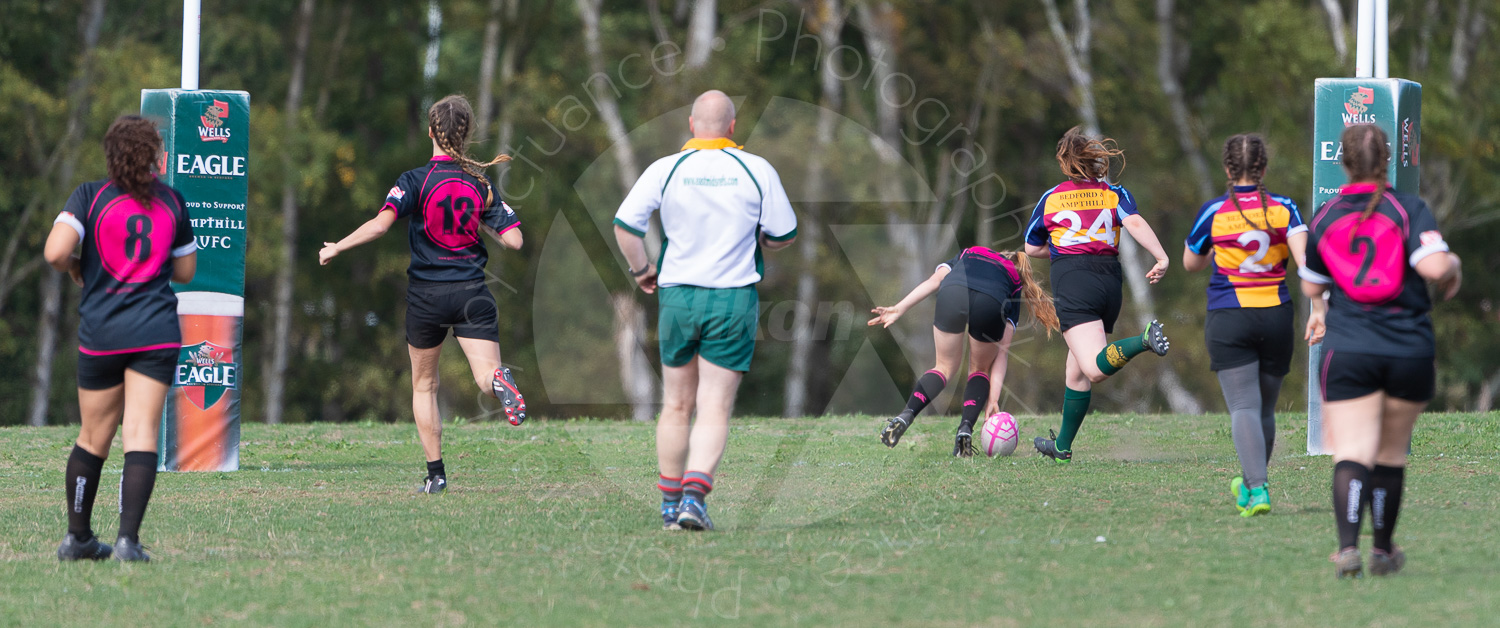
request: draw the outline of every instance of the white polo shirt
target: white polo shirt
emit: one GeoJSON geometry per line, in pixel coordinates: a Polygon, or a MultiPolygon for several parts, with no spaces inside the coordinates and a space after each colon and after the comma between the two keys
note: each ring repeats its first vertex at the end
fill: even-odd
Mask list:
{"type": "Polygon", "coordinates": [[[647,168],[620,206],[613,223],[637,235],[645,235],[651,214],[660,209],[664,233],[663,254],[659,263],[658,285],[665,287],[683,285],[711,288],[734,288],[753,284],[762,280],[762,264],[757,234],[763,231],[771,241],[785,241],[796,236],[796,218],[777,172],[765,159],[741,150],[729,139],[691,139],[681,152],[658,160],[647,168]]]}

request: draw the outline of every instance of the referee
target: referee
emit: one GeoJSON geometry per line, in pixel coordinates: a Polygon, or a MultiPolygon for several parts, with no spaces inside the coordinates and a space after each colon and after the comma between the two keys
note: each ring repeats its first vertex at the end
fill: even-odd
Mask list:
{"type": "Polygon", "coordinates": [[[791,244],[796,235],[796,218],[777,172],[764,158],[745,152],[733,142],[735,107],[722,91],[710,90],[695,99],[688,122],[693,136],[679,153],[662,158],[648,167],[624,200],[614,220],[616,238],[638,286],[647,294],[659,292],[659,337],[665,396],[657,427],[657,446],[664,529],[713,530],[704,502],[727,442],[729,418],[738,386],[751,363],[758,320],[758,296],[754,285],[763,278],[762,249],[778,250],[791,244]],[[661,255],[655,267],[649,262],[643,239],[652,213],[659,210],[664,233],[661,255]],[[696,407],[697,421],[688,426],[696,407]]]}

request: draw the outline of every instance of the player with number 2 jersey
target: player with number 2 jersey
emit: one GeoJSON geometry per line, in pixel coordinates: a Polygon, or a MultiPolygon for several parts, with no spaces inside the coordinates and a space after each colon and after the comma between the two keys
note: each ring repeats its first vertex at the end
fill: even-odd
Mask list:
{"type": "Polygon", "coordinates": [[[1300,267],[1305,257],[1307,230],[1292,199],[1267,192],[1262,182],[1269,162],[1266,141],[1254,133],[1233,135],[1224,144],[1223,164],[1228,190],[1202,206],[1186,241],[1183,266],[1190,272],[1213,268],[1208,290],[1205,336],[1212,370],[1216,372],[1231,416],[1231,433],[1243,472],[1229,483],[1240,516],[1249,517],[1271,512],[1267,480],[1267,466],[1274,447],[1276,403],[1283,379],[1290,369],[1294,345],[1294,313],[1285,280],[1288,259],[1296,259],[1300,267]]]}
{"type": "Polygon", "coordinates": [[[1405,553],[1393,543],[1415,421],[1435,393],[1435,341],[1427,282],[1445,299],[1454,298],[1461,284],[1460,260],[1448,249],[1432,213],[1420,198],[1390,189],[1386,183],[1391,157],[1389,138],[1375,125],[1354,125],[1341,134],[1342,165],[1350,183],[1322,206],[1311,221],[1306,264],[1299,270],[1303,292],[1316,304],[1306,327],[1309,343],[1323,337],[1324,358],[1321,367],[1324,432],[1333,454],[1333,510],[1340,545],[1333,559],[1336,577],[1359,577],[1364,570],[1358,545],[1363,514],[1369,512],[1372,534],[1371,573],[1378,576],[1392,574],[1404,567],[1405,553]],[[1329,295],[1326,311],[1318,306],[1329,295]]]}

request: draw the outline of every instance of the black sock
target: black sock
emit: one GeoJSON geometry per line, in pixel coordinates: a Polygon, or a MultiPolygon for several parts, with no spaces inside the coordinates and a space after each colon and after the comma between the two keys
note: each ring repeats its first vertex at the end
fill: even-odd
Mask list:
{"type": "Polygon", "coordinates": [[[154,488],[159,458],[156,452],[127,452],[124,457],[124,466],[121,489],[119,537],[138,543],[139,529],[148,503],[154,488]]]}
{"type": "Polygon", "coordinates": [[[441,458],[435,461],[429,461],[425,464],[427,465],[428,477],[446,476],[444,463],[441,458]]]}
{"type": "Polygon", "coordinates": [[[67,462],[65,492],[68,511],[68,532],[78,539],[85,540],[94,536],[91,527],[91,515],[98,487],[104,459],[94,455],[75,444],[67,462]]]}
{"type": "Polygon", "coordinates": [[[1333,506],[1339,538],[1339,548],[1357,547],[1363,508],[1370,494],[1369,479],[1370,469],[1354,461],[1341,461],[1335,464],[1333,475],[1333,506]]]}
{"type": "Polygon", "coordinates": [[[1368,477],[1371,487],[1371,510],[1374,548],[1388,552],[1393,549],[1392,539],[1396,526],[1404,485],[1405,468],[1376,465],[1368,477]]]}
{"type": "Polygon", "coordinates": [[[936,370],[929,370],[920,377],[909,399],[906,410],[913,415],[919,413],[934,399],[942,392],[946,385],[946,378],[936,370]]]}
{"type": "Polygon", "coordinates": [[[990,381],[987,374],[975,372],[970,375],[965,387],[963,395],[963,404],[960,427],[960,431],[967,431],[972,433],[972,429],[988,401],[990,390],[990,381]],[[969,430],[963,430],[965,426],[969,430]]]}

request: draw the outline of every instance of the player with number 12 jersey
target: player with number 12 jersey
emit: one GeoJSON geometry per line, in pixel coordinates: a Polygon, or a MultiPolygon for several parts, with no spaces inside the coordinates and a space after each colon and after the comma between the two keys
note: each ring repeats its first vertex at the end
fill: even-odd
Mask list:
{"type": "Polygon", "coordinates": [[[431,158],[425,165],[401,174],[376,215],[339,242],[326,243],[319,256],[323,266],[345,251],[383,236],[399,220],[407,220],[411,257],[408,273],[406,336],[412,366],[413,414],[425,455],[427,474],[417,492],[430,495],[445,493],[447,484],[446,467],[442,457],[441,422],[437,401],[438,363],[442,345],[451,331],[468,360],[473,378],[481,391],[498,399],[510,424],[520,426],[526,418],[526,404],[509,369],[501,364],[498,306],[487,285],[488,252],[481,236],[488,234],[505,247],[513,250],[522,247],[519,216],[497,195],[485,170],[510,158],[503,154],[488,162],[477,161],[466,153],[475,119],[470,103],[462,95],[451,95],[434,103],[428,110],[428,135],[432,142],[431,158]]]}

